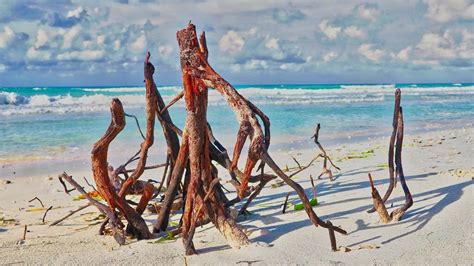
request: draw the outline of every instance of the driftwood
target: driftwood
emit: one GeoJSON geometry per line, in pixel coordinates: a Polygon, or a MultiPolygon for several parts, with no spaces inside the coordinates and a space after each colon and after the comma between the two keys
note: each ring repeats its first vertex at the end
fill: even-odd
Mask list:
{"type": "MultiPolygon", "coordinates": [[[[394,147],[397,135],[399,119],[399,115],[401,107],[400,108],[401,100],[401,92],[399,88],[395,92],[394,110],[393,114],[392,127],[392,132],[389,144],[388,157],[389,182],[387,190],[382,199],[382,202],[385,203],[390,196],[396,184],[396,179],[394,163],[394,147]]],[[[375,211],[374,207],[367,211],[371,213],[375,211]]]]}
{"type": "MultiPolygon", "coordinates": [[[[395,95],[395,100],[394,127],[396,124],[396,129],[392,135],[390,142],[389,157],[389,163],[393,156],[393,147],[394,139],[396,139],[394,160],[396,168],[392,180],[392,175],[390,176],[390,184],[387,192],[383,198],[382,198],[374,185],[371,174],[369,172],[369,177],[374,205],[374,209],[379,215],[382,223],[386,224],[392,221],[399,221],[405,213],[407,209],[411,207],[413,203],[413,199],[405,180],[402,163],[402,151],[404,132],[404,125],[402,107],[400,107],[400,103],[401,93],[399,89],[397,89],[395,95]],[[389,215],[385,205],[385,202],[392,191],[396,180],[397,175],[400,180],[405,197],[405,204],[396,209],[389,215]],[[396,138],[393,138],[394,134],[396,138]]],[[[392,163],[392,169],[393,167],[393,161],[392,163]]],[[[392,171],[390,171],[391,175],[392,171]]]]}
{"type": "MultiPolygon", "coordinates": [[[[153,232],[166,232],[173,207],[184,205],[180,226],[171,232],[175,234],[181,233],[186,255],[195,254],[196,250],[193,243],[193,237],[197,226],[211,221],[231,246],[237,248],[247,245],[251,242],[239,227],[229,207],[247,198],[238,214],[246,213],[246,209],[268,183],[278,177],[294,189],[302,202],[305,210],[313,224],[346,235],[346,231],[320,219],[315,213],[302,187],[290,178],[308,167],[318,158],[313,159],[307,166],[300,166],[298,170],[290,175],[285,174],[273,160],[267,151],[270,144],[270,120],[259,108],[238,93],[236,89],[219,75],[208,63],[208,52],[204,32],[198,41],[194,24],[190,24],[176,34],[179,46],[183,85],[183,90],[169,104],[165,104],[153,79],[154,67],[149,60],[150,54],[145,55],[144,72],[146,88],[146,133],[142,133],[137,119],[133,115],[143,139],[140,149],[128,161],[115,169],[107,163],[108,147],[125,126],[125,113],[119,99],[113,99],[110,108],[112,117],[110,125],[105,134],[94,146],[91,157],[93,174],[97,190],[108,205],[93,200],[68,174],[63,174],[60,180],[64,185],[65,192],[70,193],[62,179],[66,180],[70,183],[107,217],[101,227],[101,233],[109,223],[118,242],[124,244],[122,217],[127,221],[127,233],[140,240],[153,237],[142,216],[150,200],[159,194],[163,186],[167,186],[161,203],[152,203],[158,213],[157,221],[153,226],[153,232]],[[231,159],[225,147],[215,138],[207,121],[208,88],[213,88],[223,97],[234,112],[239,124],[239,128],[231,159]],[[155,118],[160,122],[166,142],[166,163],[153,166],[147,166],[148,149],[154,144],[154,128],[155,118]],[[170,107],[184,97],[186,109],[186,122],[182,130],[173,124],[169,111],[170,107]],[[220,180],[218,171],[212,162],[216,162],[228,171],[233,186],[238,194],[236,198],[228,199],[220,180]],[[158,168],[165,167],[158,190],[149,182],[139,180],[144,171],[158,168]],[[142,195],[136,207],[132,208],[125,196],[136,191],[142,195]],[[249,143],[247,158],[243,170],[239,170],[239,160],[247,139],[249,143]],[[133,162],[138,162],[134,170],[126,169],[133,162]],[[275,174],[264,172],[265,165],[269,167],[275,174]],[[257,174],[252,174],[258,162],[257,174]]],[[[320,147],[326,159],[325,150],[320,147]]]]}
{"type": "Polygon", "coordinates": [[[323,169],[318,178],[319,180],[323,175],[327,174],[329,178],[330,181],[333,181],[333,175],[331,169],[327,166],[327,162],[329,161],[332,167],[333,167],[339,171],[340,171],[340,168],[336,166],[326,152],[322,145],[320,144],[319,139],[320,124],[318,123],[315,130],[315,134],[311,137],[313,138],[316,145],[317,145],[321,152],[319,155],[317,155],[315,159],[322,157],[323,159],[323,169]]]}
{"type": "MultiPolygon", "coordinates": [[[[187,222],[191,220],[192,212],[192,204],[204,197],[203,192],[205,187],[209,187],[212,177],[210,171],[210,162],[208,154],[209,140],[206,133],[208,129],[206,120],[207,94],[207,88],[213,88],[222,95],[234,112],[240,125],[234,149],[230,171],[236,169],[240,155],[247,138],[250,142],[247,158],[238,192],[239,198],[244,198],[247,194],[248,183],[253,169],[259,160],[268,166],[281,178],[296,191],[304,205],[305,209],[313,223],[346,234],[341,228],[332,226],[319,219],[314,212],[302,187],[287,176],[278,166],[267,152],[270,141],[268,118],[261,111],[242,96],[207,63],[208,52],[204,32],[198,41],[194,24],[189,24],[187,28],[182,30],[177,33],[178,42],[180,47],[180,56],[183,78],[184,95],[188,112],[185,129],[183,133],[184,141],[189,141],[189,156],[191,172],[191,179],[187,189],[187,196],[183,218],[183,237],[187,254],[195,252],[191,242],[192,232],[188,232],[188,227],[193,228],[187,222]],[[265,134],[260,125],[257,116],[261,118],[265,127],[265,134]]],[[[228,216],[227,212],[220,204],[216,204],[214,209],[210,208],[214,202],[211,198],[207,211],[211,219],[232,246],[242,246],[248,243],[247,237],[234,225],[234,221],[228,216]],[[221,225],[219,221],[226,221],[221,225]],[[215,217],[219,218],[216,224],[215,217]],[[226,226],[225,231],[221,226],[226,226]]]]}

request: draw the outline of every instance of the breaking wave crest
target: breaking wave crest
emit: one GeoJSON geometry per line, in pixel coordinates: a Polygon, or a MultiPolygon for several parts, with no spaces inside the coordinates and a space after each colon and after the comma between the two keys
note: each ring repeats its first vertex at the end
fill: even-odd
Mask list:
{"type": "MultiPolygon", "coordinates": [[[[143,108],[145,105],[144,88],[138,87],[123,87],[121,88],[85,88],[75,89],[85,91],[82,95],[74,96],[70,94],[53,96],[45,94],[22,95],[21,93],[0,91],[0,115],[36,114],[49,113],[94,112],[108,111],[111,98],[120,98],[125,108],[143,108]]],[[[237,91],[258,105],[289,105],[332,104],[341,104],[378,102],[383,101],[388,97],[392,97],[395,85],[341,85],[340,88],[323,89],[293,88],[266,88],[252,87],[242,88],[237,91]]],[[[420,99],[442,100],[447,95],[461,98],[465,95],[474,95],[474,86],[454,87],[433,87],[425,88],[408,86],[402,88],[404,97],[421,95],[420,99]]],[[[165,102],[169,102],[181,88],[177,86],[159,87],[165,102]]],[[[209,104],[215,106],[226,104],[222,97],[214,90],[209,91],[209,104]]],[[[44,90],[37,90],[37,93],[44,93],[44,90]]]]}

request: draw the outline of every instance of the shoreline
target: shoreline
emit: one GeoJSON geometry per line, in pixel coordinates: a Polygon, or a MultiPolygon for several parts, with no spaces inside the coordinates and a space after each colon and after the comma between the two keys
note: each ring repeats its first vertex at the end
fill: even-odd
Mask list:
{"type": "MultiPolygon", "coordinates": [[[[348,236],[336,235],[338,246],[349,248],[349,252],[331,252],[326,230],[312,226],[304,212],[291,209],[285,214],[281,214],[280,206],[290,188],[286,186],[274,188],[269,183],[250,207],[251,216],[239,218],[239,223],[249,235],[252,242],[251,246],[238,250],[231,249],[214,227],[208,225],[196,230],[195,245],[200,255],[185,257],[188,264],[235,264],[242,261],[254,261],[258,264],[290,263],[309,264],[389,264],[394,263],[407,264],[471,263],[474,258],[470,251],[473,244],[471,215],[466,211],[473,206],[472,180],[474,169],[470,160],[474,155],[474,127],[462,130],[445,130],[405,136],[403,162],[408,185],[414,197],[414,204],[401,222],[384,225],[379,224],[377,214],[366,214],[372,203],[367,176],[367,172],[372,172],[378,191],[385,191],[388,182],[387,171],[385,167],[388,138],[331,146],[323,144],[329,155],[342,170],[331,183],[327,178],[316,180],[319,205],[313,208],[322,219],[329,220],[348,231],[348,236]],[[374,151],[364,158],[344,159],[349,154],[361,154],[370,150],[374,151]]],[[[12,179],[12,184],[0,184],[0,202],[8,203],[0,208],[1,215],[6,219],[14,219],[18,224],[0,226],[0,260],[5,263],[44,263],[53,264],[88,263],[92,264],[113,263],[143,263],[184,264],[183,249],[180,238],[162,243],[151,244],[154,240],[128,240],[129,244],[119,247],[111,236],[98,236],[98,211],[91,207],[71,217],[58,226],[50,227],[41,223],[43,211],[26,211],[38,207],[38,202],[27,202],[37,195],[47,206],[54,206],[45,219],[48,224],[87,202],[73,200],[74,191],[70,197],[64,193],[54,173],[53,177],[39,176],[12,179]],[[28,225],[29,230],[24,244],[17,244],[23,232],[23,225],[28,225]]],[[[272,151],[274,158],[283,168],[296,166],[289,154],[295,156],[301,164],[307,163],[317,152],[314,144],[306,149],[296,149],[292,151],[272,151]]],[[[316,177],[321,170],[321,160],[294,178],[304,187],[307,195],[311,195],[311,186],[308,179],[309,173],[316,177]]],[[[389,202],[395,208],[404,201],[401,188],[397,187],[389,202]]],[[[90,170],[82,168],[68,172],[81,184],[83,175],[90,179],[90,170]]],[[[147,213],[143,217],[151,224],[157,216],[147,213]]],[[[143,179],[156,177],[156,173],[145,172],[143,179]]],[[[295,204],[299,201],[293,193],[288,201],[295,204]]]]}
{"type": "MultiPolygon", "coordinates": [[[[13,161],[0,161],[0,180],[33,177],[41,177],[47,175],[57,175],[65,171],[76,171],[85,172],[91,170],[90,158],[90,154],[84,151],[82,155],[75,155],[73,159],[64,160],[59,158],[59,154],[56,158],[40,159],[31,161],[29,158],[40,158],[37,156],[31,155],[27,155],[25,159],[13,161]]],[[[352,134],[348,134],[345,138],[327,139],[328,132],[324,132],[322,128],[320,140],[323,146],[329,150],[348,145],[364,145],[364,143],[377,142],[386,142],[388,147],[389,133],[372,136],[359,136],[352,134]]],[[[276,138],[273,136],[272,143],[269,150],[274,153],[279,153],[292,152],[296,150],[316,150],[316,146],[310,137],[308,132],[308,137],[289,141],[281,136],[276,138]]],[[[423,127],[418,127],[413,131],[405,133],[406,138],[410,138],[427,134],[437,134],[446,135],[453,134],[452,131],[456,132],[474,130],[474,122],[464,125],[460,125],[459,121],[454,121],[449,126],[458,125],[457,127],[435,127],[431,128],[423,127]]],[[[160,144],[164,144],[162,138],[150,149],[149,160],[149,164],[155,164],[162,163],[166,158],[163,156],[160,144]]],[[[121,157],[113,156],[117,151],[124,152],[120,149],[125,145],[123,143],[117,147],[111,146],[110,159],[113,165],[122,163],[128,159],[127,155],[121,157]]],[[[133,155],[134,149],[128,149],[125,154],[133,155]]],[[[232,144],[226,139],[225,146],[231,148],[232,144]]],[[[137,140],[133,140],[134,144],[128,146],[139,147],[137,140]]],[[[92,149],[92,146],[87,150],[92,149]]]]}

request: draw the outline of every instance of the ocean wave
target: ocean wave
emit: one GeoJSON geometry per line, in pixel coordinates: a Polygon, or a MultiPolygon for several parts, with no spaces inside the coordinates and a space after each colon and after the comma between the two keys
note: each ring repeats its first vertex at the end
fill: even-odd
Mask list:
{"type": "Polygon", "coordinates": [[[379,84],[375,85],[376,84],[372,85],[341,85],[340,87],[344,89],[355,89],[359,90],[364,89],[364,90],[369,89],[393,89],[395,88],[395,84],[379,84]]]}
{"type": "MultiPolygon", "coordinates": [[[[51,96],[46,94],[39,94],[27,96],[11,92],[0,91],[0,115],[55,113],[86,112],[95,112],[108,111],[111,99],[116,97],[121,100],[125,108],[142,108],[146,105],[144,94],[127,94],[131,90],[144,90],[140,87],[125,87],[123,88],[97,88],[97,92],[94,88],[89,88],[89,92],[95,92],[95,94],[88,94],[80,96],[64,95],[51,96]],[[108,92],[119,92],[114,95],[108,94],[108,92]]],[[[292,105],[327,104],[336,103],[341,104],[378,102],[393,98],[394,86],[388,85],[358,87],[353,85],[338,89],[331,88],[325,89],[291,88],[266,88],[250,87],[238,89],[239,93],[258,105],[292,105]]],[[[407,85],[401,89],[404,96],[410,96],[423,101],[441,101],[453,98],[453,102],[465,100],[465,96],[473,97],[474,93],[474,86],[456,87],[413,87],[407,85]]],[[[216,90],[209,90],[209,105],[213,106],[226,105],[221,95],[216,90]]],[[[180,91],[180,86],[170,86],[168,87],[159,87],[159,91],[180,91]]],[[[162,93],[165,102],[169,102],[174,97],[174,93],[162,93]]],[[[182,100],[178,105],[183,105],[182,100]]]]}
{"type": "MultiPolygon", "coordinates": [[[[145,87],[117,87],[115,88],[81,88],[82,91],[89,92],[116,92],[120,93],[133,92],[145,92],[145,87]]],[[[177,92],[181,90],[181,86],[162,86],[158,87],[158,90],[163,91],[161,90],[170,91],[175,91],[177,92]]]]}

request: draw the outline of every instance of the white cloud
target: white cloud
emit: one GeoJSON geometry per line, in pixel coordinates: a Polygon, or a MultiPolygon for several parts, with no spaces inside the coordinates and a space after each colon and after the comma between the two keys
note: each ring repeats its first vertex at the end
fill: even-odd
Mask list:
{"type": "Polygon", "coordinates": [[[348,36],[354,38],[364,38],[365,36],[365,32],[356,26],[348,26],[350,27],[346,27],[343,32],[348,36]]]}
{"type": "Polygon", "coordinates": [[[268,68],[268,64],[265,60],[261,60],[254,59],[247,61],[244,65],[244,69],[249,70],[267,69],[268,68]]]}
{"type": "Polygon", "coordinates": [[[266,47],[270,49],[273,49],[278,50],[279,48],[278,39],[274,38],[270,38],[266,41],[265,46],[266,47]]]}
{"type": "Polygon", "coordinates": [[[367,58],[372,61],[377,62],[385,55],[385,52],[383,50],[375,48],[374,50],[373,45],[374,44],[362,44],[358,49],[359,53],[363,55],[367,58]]]}
{"type": "Polygon", "coordinates": [[[399,51],[395,56],[397,59],[405,61],[408,60],[410,52],[412,51],[412,47],[410,46],[407,47],[399,51]]]}
{"type": "Polygon", "coordinates": [[[67,49],[71,48],[73,40],[78,34],[81,30],[81,27],[79,26],[75,26],[73,27],[63,35],[63,43],[62,47],[63,49],[67,49]]]}
{"type": "Polygon", "coordinates": [[[446,30],[443,34],[429,33],[425,33],[420,41],[416,46],[416,60],[421,60],[428,61],[433,60],[437,61],[442,60],[466,60],[470,61],[474,60],[474,33],[465,29],[463,30],[446,30]]]}
{"type": "Polygon", "coordinates": [[[130,44],[130,48],[135,52],[142,52],[145,48],[147,44],[146,36],[142,34],[137,40],[130,44]]]}
{"type": "Polygon", "coordinates": [[[331,61],[336,58],[337,58],[338,54],[335,52],[330,52],[326,54],[325,54],[323,58],[324,61],[327,62],[331,61]]]}
{"type": "Polygon", "coordinates": [[[27,58],[37,61],[41,61],[48,60],[51,58],[51,52],[50,52],[46,50],[38,50],[34,48],[36,47],[30,47],[27,51],[27,55],[26,53],[27,58]]]}
{"type": "MultiPolygon", "coordinates": [[[[245,44],[245,42],[243,38],[237,32],[233,31],[228,31],[219,41],[219,47],[221,51],[228,53],[233,54],[237,53],[241,51],[245,44]]],[[[256,28],[254,31],[256,32],[256,28]]]]}
{"type": "Polygon", "coordinates": [[[374,6],[366,4],[364,4],[357,7],[357,9],[358,15],[363,18],[374,21],[376,20],[379,14],[379,13],[378,9],[374,6]]]}
{"type": "Polygon", "coordinates": [[[105,41],[105,36],[103,35],[99,35],[98,37],[97,35],[96,41],[98,45],[103,45],[105,41]]]}
{"type": "Polygon", "coordinates": [[[7,68],[6,65],[0,63],[0,73],[5,72],[7,68]]]}
{"type": "Polygon", "coordinates": [[[323,20],[319,25],[319,29],[331,40],[336,39],[338,34],[342,31],[341,27],[336,27],[329,25],[327,20],[323,20]]]}
{"type": "Polygon", "coordinates": [[[413,59],[412,64],[418,65],[422,65],[433,66],[439,65],[439,62],[436,60],[414,60],[413,59]]]}
{"type": "Polygon", "coordinates": [[[71,18],[69,17],[74,17],[79,18],[84,10],[82,6],[77,7],[76,9],[69,11],[68,12],[66,17],[71,18]]]}
{"type": "Polygon", "coordinates": [[[98,60],[104,57],[105,53],[103,50],[84,50],[82,51],[76,51],[68,52],[60,54],[57,56],[57,60],[63,61],[72,60],[91,61],[98,60]]]}
{"type": "Polygon", "coordinates": [[[8,26],[4,26],[4,31],[2,32],[0,32],[0,48],[6,48],[15,35],[14,31],[8,26]]]}
{"type": "Polygon", "coordinates": [[[427,33],[423,35],[423,36],[420,42],[416,46],[420,53],[424,55],[424,57],[450,59],[455,58],[456,54],[454,47],[452,47],[453,41],[447,33],[442,36],[432,33],[427,33]]]}
{"type": "Polygon", "coordinates": [[[113,48],[115,51],[121,48],[121,41],[119,40],[115,40],[113,44],[113,48]]]}
{"type": "Polygon", "coordinates": [[[44,29],[40,28],[37,33],[36,40],[34,44],[34,46],[36,49],[40,48],[46,44],[48,42],[49,38],[47,33],[44,29]]]}
{"type": "Polygon", "coordinates": [[[459,18],[470,19],[474,19],[474,5],[472,1],[466,0],[423,0],[428,6],[428,8],[426,16],[431,19],[435,21],[443,23],[459,18]]]}
{"type": "Polygon", "coordinates": [[[164,57],[168,57],[172,52],[173,51],[173,47],[169,45],[161,45],[163,46],[159,46],[158,49],[159,54],[164,57]]]}

